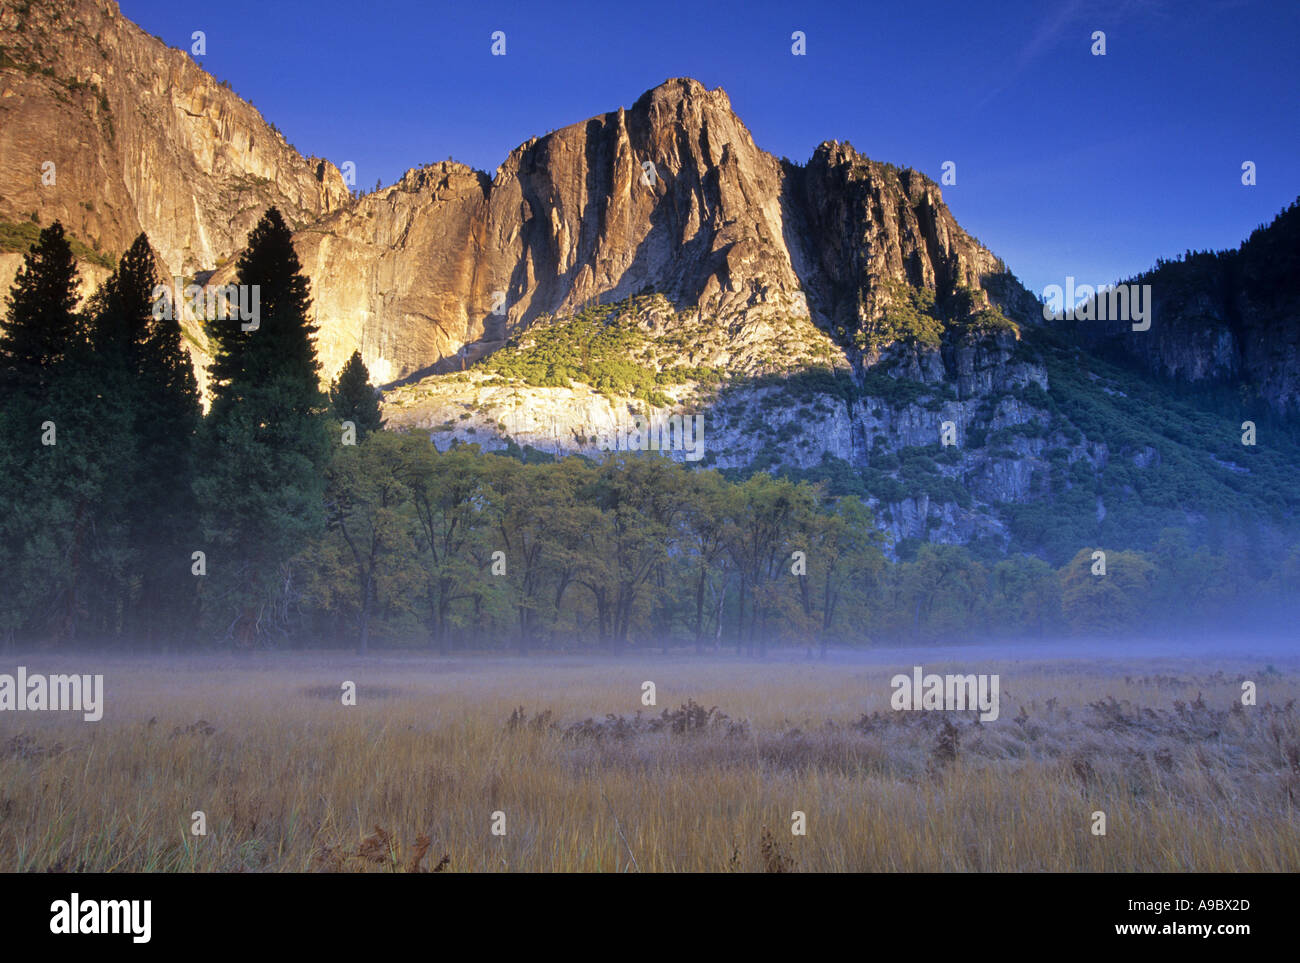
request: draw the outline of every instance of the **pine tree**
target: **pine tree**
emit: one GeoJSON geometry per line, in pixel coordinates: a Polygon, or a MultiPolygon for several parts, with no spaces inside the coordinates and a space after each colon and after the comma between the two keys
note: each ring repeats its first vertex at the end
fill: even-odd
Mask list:
{"type": "Polygon", "coordinates": [[[51,373],[75,345],[83,330],[77,310],[79,277],[75,260],[61,224],[57,222],[41,231],[37,243],[24,258],[7,301],[7,318],[0,326],[0,400],[8,400],[13,391],[23,392],[30,397],[49,387],[51,373]]]}
{"type": "Polygon", "coordinates": [[[211,408],[202,433],[200,474],[194,486],[200,502],[212,592],[207,598],[208,612],[244,646],[269,632],[287,603],[284,577],[288,560],[323,529],[324,470],[331,452],[326,417],[327,400],[318,383],[319,366],[312,337],[317,329],[309,321],[309,286],[292,245],[291,232],[276,209],[270,208],[249,236],[248,247],[236,266],[243,300],[259,305],[255,317],[244,322],[237,312],[229,318],[209,319],[207,330],[215,355],[210,368],[211,408]]]}
{"type": "Polygon", "coordinates": [[[126,617],[133,604],[134,586],[141,561],[130,537],[130,507],[137,470],[136,444],[133,432],[136,403],[129,315],[118,296],[119,280],[127,271],[127,256],[117,270],[99,287],[87,305],[85,346],[71,353],[64,363],[64,383],[76,403],[76,415],[61,426],[60,444],[70,445],[78,463],[77,518],[87,523],[77,542],[77,557],[89,563],[76,572],[74,612],[67,622],[68,634],[87,635],[103,642],[123,640],[126,617]]]}
{"type": "Polygon", "coordinates": [[[9,635],[53,636],[56,640],[72,636],[81,610],[81,580],[91,527],[90,506],[97,492],[97,480],[85,461],[85,439],[94,419],[88,405],[94,390],[87,378],[89,353],[84,344],[85,327],[78,310],[80,274],[60,223],[44,229],[18,272],[7,302],[7,315],[0,327],[0,500],[7,508],[0,516],[0,567],[6,574],[6,597],[0,623],[9,635]]]}
{"type": "Polygon", "coordinates": [[[135,433],[140,452],[134,516],[144,536],[151,512],[160,521],[152,541],[142,536],[136,542],[157,554],[151,560],[142,590],[142,607],[146,615],[154,605],[159,617],[155,628],[169,637],[188,634],[193,628],[196,581],[191,571],[192,553],[199,548],[201,528],[192,484],[196,469],[198,436],[202,421],[202,411],[194,368],[185,346],[178,316],[154,319],[139,350],[136,372],[142,392],[135,433]]]}
{"type": "Polygon", "coordinates": [[[190,571],[190,555],[198,543],[198,528],[191,486],[195,439],[201,412],[193,369],[183,346],[179,320],[163,312],[154,318],[154,295],[159,283],[155,258],[146,236],[141,234],[122,258],[116,271],[95,295],[91,336],[108,390],[104,394],[104,423],[112,424],[119,409],[128,427],[129,443],[117,445],[114,477],[118,490],[112,504],[122,506],[124,530],[121,552],[129,569],[117,606],[116,632],[128,631],[146,641],[177,636],[192,624],[195,580],[190,571]]]}
{"type": "Polygon", "coordinates": [[[377,391],[369,381],[369,374],[359,351],[354,351],[330,389],[331,404],[335,417],[342,422],[352,422],[355,427],[358,444],[374,432],[381,430],[383,426],[377,391]]]}

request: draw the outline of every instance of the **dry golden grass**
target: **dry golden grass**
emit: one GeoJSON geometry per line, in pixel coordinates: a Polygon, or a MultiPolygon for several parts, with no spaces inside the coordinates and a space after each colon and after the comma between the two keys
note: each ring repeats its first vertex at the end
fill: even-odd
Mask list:
{"type": "Polygon", "coordinates": [[[1145,662],[1122,667],[1059,661],[948,665],[924,662],[926,671],[999,672],[1002,685],[1001,718],[977,727],[970,713],[890,712],[889,678],[914,664],[906,659],[854,665],[678,659],[556,660],[276,657],[148,660],[31,657],[6,659],[0,670],[103,672],[107,691],[104,721],[89,725],[76,713],[0,713],[0,871],[132,871],[1295,871],[1300,868],[1300,676],[1290,664],[1266,674],[1262,663],[1145,662]],[[1259,684],[1259,706],[1236,710],[1241,676],[1259,684]],[[359,705],[343,707],[338,689],[344,678],[359,683],[359,705]],[[640,707],[641,682],[657,683],[658,708],[640,707]],[[790,835],[792,810],[807,813],[807,836],[790,835]],[[190,836],[190,813],[206,813],[208,835],[190,836]],[[1106,812],[1107,836],[1090,834],[1092,811],[1106,812]],[[491,835],[492,812],[506,813],[506,836],[491,835]]]}

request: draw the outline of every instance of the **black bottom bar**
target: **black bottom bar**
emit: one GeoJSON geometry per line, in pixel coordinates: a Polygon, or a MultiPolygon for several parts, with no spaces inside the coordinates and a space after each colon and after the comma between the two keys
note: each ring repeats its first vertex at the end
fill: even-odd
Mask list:
{"type": "Polygon", "coordinates": [[[803,875],[602,876],[448,875],[204,875],[91,875],[4,876],[1,916],[8,950],[27,944],[136,952],[276,949],[342,951],[393,948],[411,938],[434,947],[443,938],[481,940],[498,952],[504,940],[540,950],[547,941],[663,950],[686,932],[699,935],[700,942],[769,942],[790,936],[814,944],[848,935],[861,948],[942,949],[1012,948],[1029,938],[1057,946],[1176,943],[1182,949],[1192,942],[1230,953],[1260,936],[1277,940],[1292,928],[1283,921],[1294,881],[1286,876],[1240,875],[803,875]],[[148,900],[148,943],[134,941],[145,930],[143,905],[99,902],[148,900]],[[113,929],[118,933],[51,932],[88,926],[113,929]],[[79,919],[71,924],[74,892],[79,919]]]}

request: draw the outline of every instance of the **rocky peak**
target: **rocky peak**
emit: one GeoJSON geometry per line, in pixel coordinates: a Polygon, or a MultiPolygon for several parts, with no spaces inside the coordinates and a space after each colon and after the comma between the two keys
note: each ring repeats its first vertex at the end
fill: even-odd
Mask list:
{"type": "Polygon", "coordinates": [[[485,174],[461,163],[449,160],[407,170],[396,186],[399,190],[414,193],[447,191],[468,180],[480,185],[485,193],[489,185],[485,174]]]}
{"type": "Polygon", "coordinates": [[[934,183],[919,173],[868,160],[847,143],[824,143],[805,167],[783,163],[758,147],[722,89],[709,90],[693,79],[675,77],[645,92],[633,104],[525,141],[505,159],[492,178],[451,161],[410,171],[397,186],[421,200],[380,192],[299,232],[299,251],[312,277],[325,371],[334,372],[356,346],[380,379],[400,379],[453,367],[495,350],[506,338],[545,316],[571,314],[593,301],[608,303],[653,290],[680,309],[693,308],[720,319],[754,315],[807,318],[852,347],[855,335],[884,309],[889,281],[946,291],[969,286],[985,305],[984,280],[1005,270],[997,259],[957,226],[934,183]]]}
{"type": "MultiPolygon", "coordinates": [[[[954,223],[936,186],[921,175],[868,160],[848,144],[824,143],[806,166],[783,163],[757,146],[724,92],[685,78],[668,79],[624,107],[528,140],[509,154],[493,177],[450,160],[410,169],[396,185],[354,201],[333,164],[300,155],[258,112],[180,51],[141,31],[105,0],[10,3],[0,13],[0,221],[48,223],[57,218],[106,267],[141,230],[147,233],[168,273],[226,283],[247,233],[272,204],[295,229],[300,258],[311,279],[324,373],[331,377],[358,346],[377,379],[393,381],[468,363],[540,319],[653,291],[673,304],[721,320],[769,317],[807,319],[850,349],[862,327],[880,314],[891,281],[943,290],[962,282],[977,291],[998,262],[954,223]],[[40,172],[47,158],[58,167],[57,185],[42,185],[40,172]]],[[[186,330],[200,365],[204,364],[202,331],[186,330]]],[[[0,266],[12,273],[17,253],[0,266]]]]}
{"type": "Polygon", "coordinates": [[[919,172],[867,159],[849,144],[831,141],[820,144],[806,167],[793,171],[793,194],[804,221],[805,237],[818,239],[807,251],[812,307],[835,327],[850,333],[879,318],[892,299],[890,282],[931,290],[942,296],[962,286],[978,292],[983,303],[989,303],[985,283],[1006,272],[1003,263],[961,228],[946,207],[939,186],[919,172]]]}

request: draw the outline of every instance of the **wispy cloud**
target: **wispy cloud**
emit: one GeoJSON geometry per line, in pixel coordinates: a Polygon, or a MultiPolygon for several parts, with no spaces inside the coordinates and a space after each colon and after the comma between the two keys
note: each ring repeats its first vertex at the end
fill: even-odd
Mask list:
{"type": "MultiPolygon", "coordinates": [[[[1116,32],[1122,25],[1141,18],[1170,19],[1174,14],[1164,0],[1114,0],[1100,3],[1083,0],[1067,0],[1046,15],[1021,49],[999,84],[984,95],[976,106],[982,108],[1013,84],[1030,66],[1057,47],[1065,35],[1086,26],[1088,32],[1082,36],[1086,40],[1094,29],[1116,32]]],[[[1179,19],[1201,18],[1239,7],[1249,0],[1209,0],[1201,4],[1184,3],[1177,10],[1179,19]]]]}
{"type": "Polygon", "coordinates": [[[976,106],[981,109],[994,99],[1025,71],[1032,63],[1055,46],[1059,39],[1072,24],[1084,4],[1081,0],[1069,0],[1054,11],[1041,23],[1023,47],[1000,84],[985,94],[976,106]]]}

